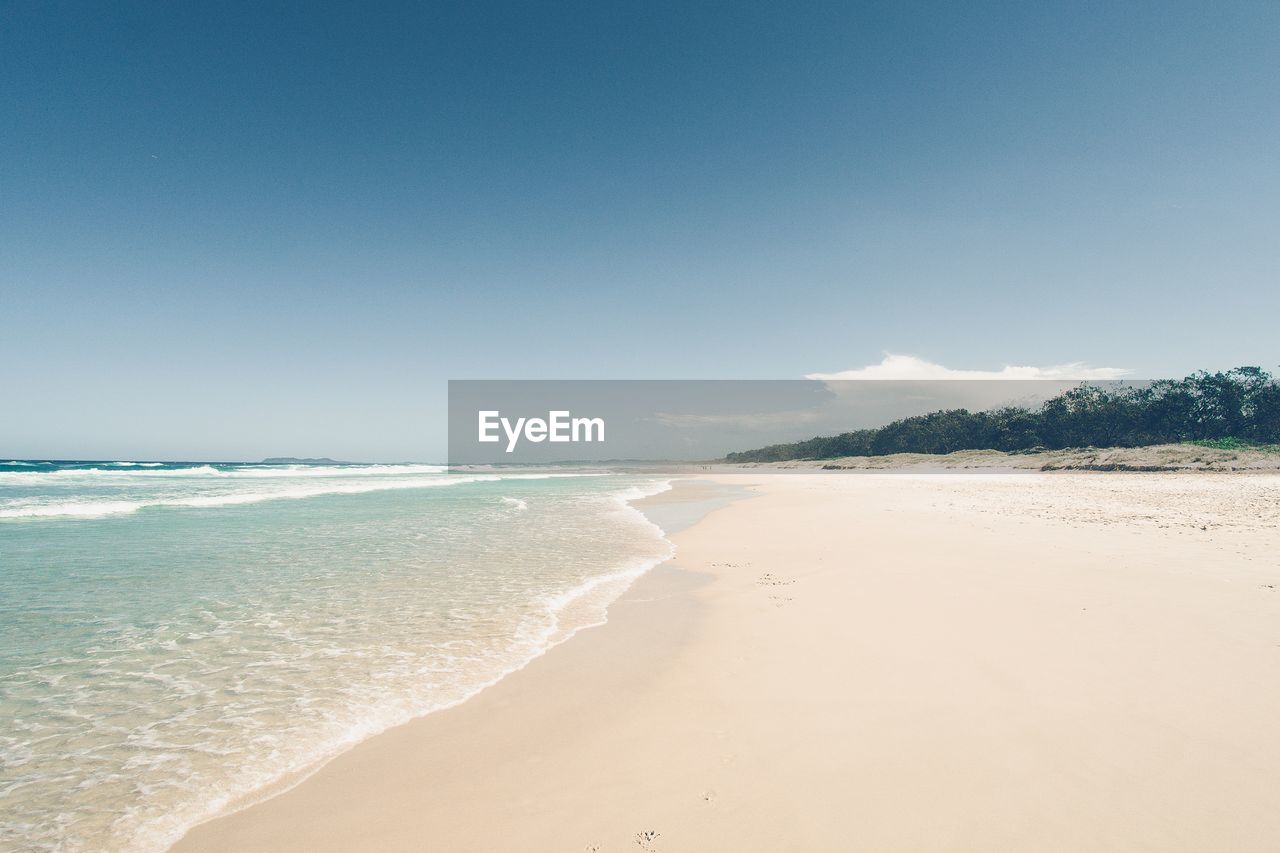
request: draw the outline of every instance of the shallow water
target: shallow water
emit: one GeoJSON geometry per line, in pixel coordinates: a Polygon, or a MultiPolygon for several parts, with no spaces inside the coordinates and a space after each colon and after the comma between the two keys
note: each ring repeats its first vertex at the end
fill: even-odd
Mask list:
{"type": "Polygon", "coordinates": [[[230,802],[287,774],[297,772],[372,734],[421,714],[457,703],[581,628],[602,621],[606,607],[636,576],[671,553],[668,541],[626,501],[667,487],[659,478],[595,472],[452,474],[433,466],[297,466],[41,464],[0,464],[0,850],[159,850],[230,802]]]}

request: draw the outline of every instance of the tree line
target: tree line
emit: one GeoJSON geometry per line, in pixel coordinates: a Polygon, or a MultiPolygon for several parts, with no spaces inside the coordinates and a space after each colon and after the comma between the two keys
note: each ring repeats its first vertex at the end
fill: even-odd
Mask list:
{"type": "Polygon", "coordinates": [[[973,412],[966,409],[945,410],[898,420],[884,426],[728,454],[728,462],[761,462],[912,453],[945,454],[953,451],[987,449],[1005,452],[1086,447],[1131,447],[1192,441],[1280,444],[1280,383],[1260,367],[1241,367],[1223,372],[1199,372],[1180,380],[1159,380],[1145,386],[1106,387],[1082,384],[1046,401],[1038,408],[1009,407],[973,412]]]}

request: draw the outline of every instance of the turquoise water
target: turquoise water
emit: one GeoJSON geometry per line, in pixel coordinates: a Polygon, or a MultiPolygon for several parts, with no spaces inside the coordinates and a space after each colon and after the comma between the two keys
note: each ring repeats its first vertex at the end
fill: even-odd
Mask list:
{"type": "Polygon", "coordinates": [[[585,626],[602,622],[606,607],[636,576],[670,554],[670,544],[627,500],[666,488],[653,477],[595,472],[453,474],[434,466],[282,466],[88,463],[34,464],[0,464],[0,850],[163,850],[190,826],[258,788],[304,771],[361,739],[416,716],[457,703],[585,626]]]}

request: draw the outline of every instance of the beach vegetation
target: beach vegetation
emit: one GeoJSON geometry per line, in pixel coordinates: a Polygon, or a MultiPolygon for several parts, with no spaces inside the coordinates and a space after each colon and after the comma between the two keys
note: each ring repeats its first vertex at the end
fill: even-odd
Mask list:
{"type": "Polygon", "coordinates": [[[1158,380],[1148,384],[1112,386],[1082,383],[1034,407],[1007,406],[984,411],[944,410],[897,420],[886,425],[728,454],[728,462],[761,462],[839,458],[849,456],[879,456],[900,453],[944,454],[964,450],[991,450],[1017,453],[1087,447],[1134,447],[1187,442],[1214,449],[1267,448],[1280,445],[1280,385],[1272,375],[1258,367],[1241,367],[1217,373],[1201,371],[1179,380],[1158,380]]]}

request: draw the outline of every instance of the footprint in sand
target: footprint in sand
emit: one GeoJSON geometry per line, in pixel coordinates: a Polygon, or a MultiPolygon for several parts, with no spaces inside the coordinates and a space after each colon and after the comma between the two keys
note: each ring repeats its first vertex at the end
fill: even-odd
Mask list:
{"type": "Polygon", "coordinates": [[[635,841],[638,846],[647,853],[655,853],[656,849],[656,842],[660,835],[657,831],[650,830],[637,833],[635,837],[635,841]]]}
{"type": "MultiPolygon", "coordinates": [[[[764,572],[757,581],[758,586],[776,589],[794,584],[794,579],[781,577],[770,572],[764,572]]],[[[769,598],[775,606],[780,608],[791,602],[794,598],[781,594],[780,590],[769,594],[769,598]]]]}

